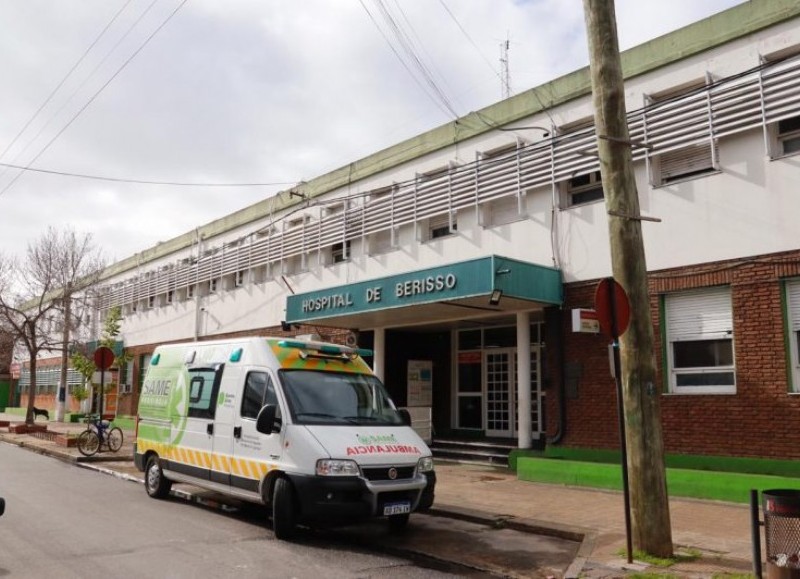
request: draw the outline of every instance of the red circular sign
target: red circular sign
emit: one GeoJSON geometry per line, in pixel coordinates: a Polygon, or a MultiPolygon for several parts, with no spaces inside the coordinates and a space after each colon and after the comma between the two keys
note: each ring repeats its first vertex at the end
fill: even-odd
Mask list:
{"type": "Polygon", "coordinates": [[[107,347],[101,346],[95,350],[94,357],[95,366],[100,370],[104,371],[111,367],[115,357],[113,351],[107,347]]]}
{"type": "Polygon", "coordinates": [[[595,294],[595,308],[601,331],[611,339],[615,339],[624,333],[628,326],[630,319],[630,305],[628,297],[623,287],[612,278],[605,278],[599,282],[595,294]]]}

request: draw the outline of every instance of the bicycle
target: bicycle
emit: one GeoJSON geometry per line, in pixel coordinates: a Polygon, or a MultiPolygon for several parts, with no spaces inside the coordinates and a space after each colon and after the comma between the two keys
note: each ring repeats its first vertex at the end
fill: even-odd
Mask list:
{"type": "Polygon", "coordinates": [[[102,420],[99,415],[89,415],[84,420],[87,424],[87,428],[79,434],[77,441],[78,450],[85,456],[91,456],[102,450],[104,444],[110,451],[115,452],[119,451],[123,443],[123,434],[121,429],[117,427],[110,427],[110,422],[102,420]]]}

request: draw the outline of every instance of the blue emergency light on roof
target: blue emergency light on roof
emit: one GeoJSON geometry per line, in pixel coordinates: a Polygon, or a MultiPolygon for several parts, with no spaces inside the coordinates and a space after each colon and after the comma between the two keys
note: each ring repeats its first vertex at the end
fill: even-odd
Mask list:
{"type": "Polygon", "coordinates": [[[295,340],[280,340],[277,345],[286,348],[293,348],[315,352],[323,355],[334,356],[346,356],[351,357],[355,355],[364,356],[373,356],[372,350],[366,349],[358,349],[345,346],[330,344],[325,344],[317,342],[310,342],[295,340]]]}
{"type": "Polygon", "coordinates": [[[229,359],[230,362],[237,362],[241,361],[241,358],[243,353],[243,349],[241,348],[237,348],[231,352],[229,359]]]}
{"type": "Polygon", "coordinates": [[[155,354],[151,359],[149,363],[149,364],[153,366],[158,365],[158,364],[160,360],[160,352],[159,354],[155,354]]]}

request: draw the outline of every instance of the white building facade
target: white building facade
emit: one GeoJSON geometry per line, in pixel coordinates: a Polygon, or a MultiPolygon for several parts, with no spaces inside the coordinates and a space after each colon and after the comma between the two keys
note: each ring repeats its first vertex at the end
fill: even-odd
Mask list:
{"type": "MultiPolygon", "coordinates": [[[[232,336],[313,334],[374,349],[373,365],[399,405],[417,407],[431,414],[434,435],[512,439],[520,448],[552,443],[600,447],[618,444],[613,384],[608,371],[606,342],[597,335],[571,333],[572,309],[592,307],[591,293],[598,280],[611,274],[607,216],[600,177],[588,69],[581,69],[401,143],[110,266],[98,291],[98,318],[115,305],[123,308],[123,345],[136,357],[119,380],[132,390],[130,413],[149,353],[160,343],[232,336]]],[[[742,413],[749,432],[762,428],[765,415],[796,410],[800,370],[800,56],[800,5],[782,0],[754,0],[623,53],[626,102],[641,213],[643,233],[656,324],[667,450],[687,453],[764,455],[765,442],[741,439],[742,413]],[[689,420],[698,411],[707,418],[689,420]]],[[[800,458],[800,434],[772,454],[800,458]]]]}

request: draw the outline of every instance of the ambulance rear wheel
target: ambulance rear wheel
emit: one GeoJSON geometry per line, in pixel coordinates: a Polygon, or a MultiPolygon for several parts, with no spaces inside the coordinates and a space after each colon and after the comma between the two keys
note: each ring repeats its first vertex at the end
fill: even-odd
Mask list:
{"type": "Polygon", "coordinates": [[[272,501],[272,510],[273,530],[277,539],[282,540],[290,540],[295,535],[297,520],[297,512],[295,504],[295,494],[291,482],[285,478],[280,478],[275,481],[275,484],[272,501]]]}
{"type": "Polygon", "coordinates": [[[388,520],[389,529],[394,532],[403,531],[401,530],[405,529],[409,521],[410,515],[406,513],[406,514],[389,515],[388,520]]]}
{"type": "Polygon", "coordinates": [[[168,496],[172,485],[172,481],[168,480],[164,475],[157,456],[153,455],[148,459],[145,471],[145,487],[148,495],[153,498],[162,499],[168,496]]]}

